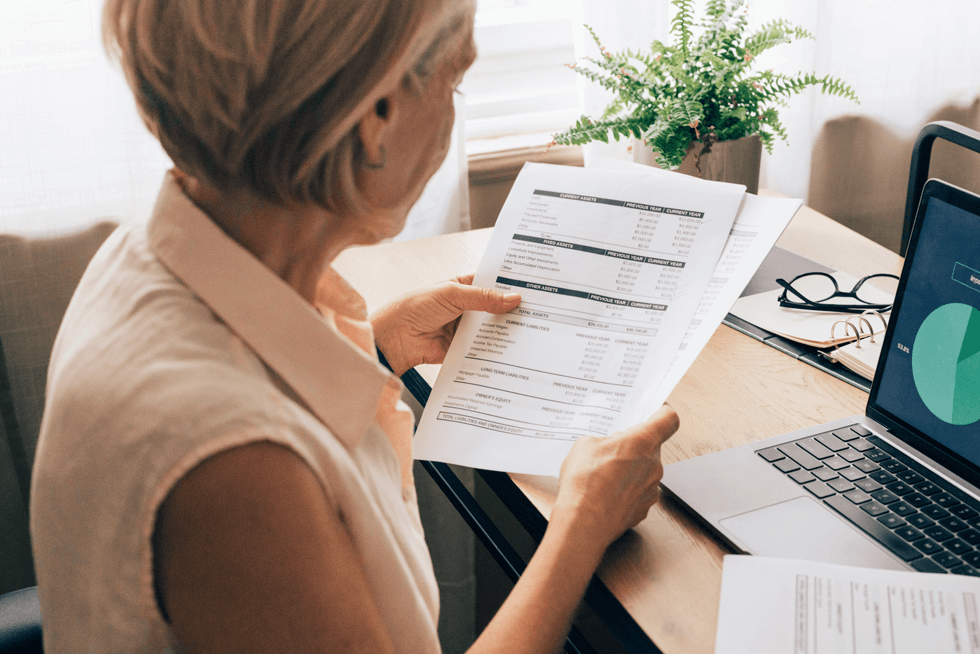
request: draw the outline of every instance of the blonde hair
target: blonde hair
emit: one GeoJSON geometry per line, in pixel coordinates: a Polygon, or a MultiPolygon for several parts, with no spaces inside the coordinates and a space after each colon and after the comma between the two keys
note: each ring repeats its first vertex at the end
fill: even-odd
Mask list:
{"type": "Polygon", "coordinates": [[[117,57],[134,93],[141,117],[179,168],[220,188],[246,187],[277,203],[313,202],[334,210],[364,207],[354,182],[354,171],[364,155],[355,128],[359,119],[400,82],[418,87],[438,57],[459,40],[450,38],[473,20],[473,0],[106,0],[103,16],[103,38],[110,56],[117,57]]]}

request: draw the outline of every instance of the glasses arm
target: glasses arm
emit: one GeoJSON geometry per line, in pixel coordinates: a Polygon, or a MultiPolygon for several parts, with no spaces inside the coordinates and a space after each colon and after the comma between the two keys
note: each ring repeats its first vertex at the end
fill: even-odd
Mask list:
{"type": "MultiPolygon", "coordinates": [[[[784,302],[794,302],[787,298],[787,291],[791,292],[795,295],[803,299],[808,305],[816,305],[817,303],[811,300],[804,295],[792,286],[791,283],[781,278],[776,278],[776,283],[783,287],[784,290],[782,295],[779,300],[781,304],[784,302]]],[[[800,304],[799,302],[794,304],[800,304]]]]}

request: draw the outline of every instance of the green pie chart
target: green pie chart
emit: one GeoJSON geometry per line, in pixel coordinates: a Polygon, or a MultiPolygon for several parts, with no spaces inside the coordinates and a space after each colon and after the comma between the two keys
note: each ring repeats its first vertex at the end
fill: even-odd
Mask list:
{"type": "Polygon", "coordinates": [[[912,354],[912,372],[917,391],[927,408],[939,419],[952,425],[968,425],[980,420],[980,312],[967,304],[951,303],[936,308],[921,324],[915,338],[912,354]]]}

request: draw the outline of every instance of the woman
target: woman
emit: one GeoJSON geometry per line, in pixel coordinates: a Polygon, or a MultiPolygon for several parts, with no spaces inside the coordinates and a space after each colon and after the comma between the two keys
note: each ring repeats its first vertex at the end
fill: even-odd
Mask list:
{"type": "MultiPolygon", "coordinates": [[[[328,265],[345,248],[394,236],[448,148],[454,87],[473,59],[473,5],[467,0],[238,0],[107,0],[104,17],[105,41],[120,60],[146,123],[173,159],[148,226],[117,230],[92,262],[66,314],[52,357],[32,494],[32,527],[47,652],[437,652],[437,590],[418,518],[411,474],[411,416],[398,400],[401,384],[376,362],[376,345],[398,376],[418,363],[442,361],[458,317],[466,310],[506,312],[521,298],[450,281],[402,298],[366,320],[363,302],[328,265]]],[[[474,646],[474,651],[543,652],[558,648],[586,586],[608,543],[641,520],[658,497],[660,444],[677,428],[676,416],[667,408],[650,421],[609,439],[580,439],[563,465],[557,502],[544,541],[511,596],[474,646]]]]}

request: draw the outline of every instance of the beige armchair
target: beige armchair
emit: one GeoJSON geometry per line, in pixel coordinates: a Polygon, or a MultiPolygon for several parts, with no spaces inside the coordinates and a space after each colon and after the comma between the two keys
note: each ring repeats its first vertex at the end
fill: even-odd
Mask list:
{"type": "Polygon", "coordinates": [[[28,511],[31,473],[43,407],[48,362],[56,334],[69,301],[86,266],[99,247],[117,225],[113,222],[104,221],[80,231],[53,237],[40,238],[0,235],[0,594],[35,585],[28,525],[28,511]]]}

